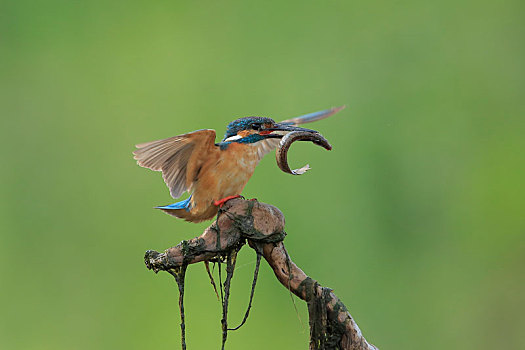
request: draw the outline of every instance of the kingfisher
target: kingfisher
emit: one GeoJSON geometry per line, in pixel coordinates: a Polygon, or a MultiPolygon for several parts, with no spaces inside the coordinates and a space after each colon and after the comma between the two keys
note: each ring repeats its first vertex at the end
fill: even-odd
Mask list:
{"type": "Polygon", "coordinates": [[[164,139],[135,145],[137,149],[133,153],[138,165],[156,171],[160,171],[172,197],[176,199],[180,197],[186,192],[190,193],[189,198],[173,204],[155,207],[173,216],[192,222],[199,222],[211,219],[217,214],[219,208],[228,200],[239,197],[262,157],[277,147],[282,137],[291,131],[315,131],[297,126],[323,119],[336,113],[346,106],[341,106],[300,116],[277,123],[271,118],[254,116],[237,119],[228,124],[224,139],[216,144],[216,131],[211,129],[204,129],[164,139]]]}

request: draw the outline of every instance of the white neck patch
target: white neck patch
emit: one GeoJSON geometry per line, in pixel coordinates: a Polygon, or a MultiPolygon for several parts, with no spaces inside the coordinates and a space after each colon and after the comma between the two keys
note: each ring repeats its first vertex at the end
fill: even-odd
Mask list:
{"type": "Polygon", "coordinates": [[[240,139],[243,137],[239,135],[233,135],[235,136],[228,137],[228,138],[223,141],[225,142],[229,142],[240,139]]]}

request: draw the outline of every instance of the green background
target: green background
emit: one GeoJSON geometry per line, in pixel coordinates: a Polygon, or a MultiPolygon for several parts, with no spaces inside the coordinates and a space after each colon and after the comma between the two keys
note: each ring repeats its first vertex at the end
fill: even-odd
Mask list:
{"type": "MultiPolygon", "coordinates": [[[[270,116],[278,120],[343,104],[348,108],[332,118],[311,125],[332,141],[332,153],[309,144],[295,144],[289,155],[292,168],[311,163],[312,171],[296,178],[279,171],[272,153],[262,161],[243,195],[276,205],[286,214],[288,235],[285,242],[294,261],[321,284],[331,287],[346,304],[368,340],[383,349],[457,349],[524,348],[525,269],[525,77],[523,1],[263,1],[1,1],[0,12],[1,215],[0,220],[0,349],[176,349],[180,348],[176,284],[168,273],[153,274],[144,267],[143,256],[146,249],[164,249],[200,234],[207,224],[185,223],[151,208],[173,202],[159,174],[137,167],[131,156],[135,144],[211,127],[222,135],[229,120],[248,115],[270,116]]],[[[230,334],[227,349],[307,349],[308,321],[305,303],[297,299],[298,318],[288,292],[278,283],[267,264],[263,263],[250,320],[241,330],[230,334]]],[[[188,349],[219,349],[221,310],[201,264],[188,268],[186,296],[188,349]]],[[[255,259],[254,251],[244,248],[233,281],[230,319],[232,326],[240,321],[247,303],[255,259]]]]}

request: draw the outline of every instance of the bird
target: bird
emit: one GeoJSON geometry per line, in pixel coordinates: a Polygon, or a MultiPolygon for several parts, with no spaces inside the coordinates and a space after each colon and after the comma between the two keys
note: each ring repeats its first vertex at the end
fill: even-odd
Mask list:
{"type": "Polygon", "coordinates": [[[225,136],[220,142],[216,143],[216,131],[211,129],[203,129],[164,139],[135,145],[137,149],[133,153],[138,165],[155,171],[160,171],[172,197],[178,199],[186,192],[190,194],[188,198],[173,204],[155,207],[173,216],[192,222],[200,222],[214,218],[224,203],[231,199],[239,197],[259,162],[265,155],[277,147],[282,137],[291,131],[316,131],[299,127],[299,125],[323,119],[336,113],[346,106],[341,106],[296,117],[278,123],[268,117],[253,116],[236,119],[227,125],[225,136]]]}

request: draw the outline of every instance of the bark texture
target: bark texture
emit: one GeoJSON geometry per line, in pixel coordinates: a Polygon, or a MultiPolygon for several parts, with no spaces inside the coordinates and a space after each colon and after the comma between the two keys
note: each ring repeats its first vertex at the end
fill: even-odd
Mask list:
{"type": "MultiPolygon", "coordinates": [[[[186,265],[201,262],[217,262],[225,261],[227,265],[227,274],[225,282],[228,286],[223,297],[223,349],[226,340],[228,328],[227,321],[227,313],[229,290],[229,282],[234,272],[236,253],[246,242],[258,253],[258,259],[262,255],[272,268],[281,284],[307,303],[309,312],[310,334],[310,350],[325,349],[358,350],[378,349],[365,339],[356,323],[345,306],[329,288],[323,287],[297,267],[290,258],[282,242],[286,234],[284,230],[285,220],[281,211],[273,206],[259,202],[240,199],[235,199],[227,202],[219,212],[217,220],[205,230],[201,236],[180,243],[162,253],[147,250],[145,257],[146,266],[156,272],[167,271],[175,277],[181,292],[179,303],[181,310],[181,323],[183,350],[186,346],[185,342],[183,306],[184,276],[186,265]]],[[[256,279],[258,268],[258,263],[254,275],[256,279]]]]}

